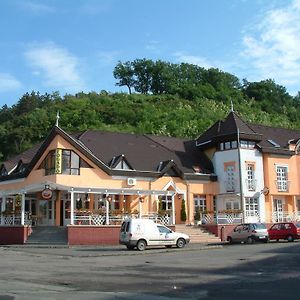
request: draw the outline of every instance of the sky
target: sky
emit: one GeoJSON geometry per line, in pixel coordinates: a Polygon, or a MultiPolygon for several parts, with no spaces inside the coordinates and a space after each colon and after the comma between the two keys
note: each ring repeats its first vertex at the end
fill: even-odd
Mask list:
{"type": "Polygon", "coordinates": [[[216,68],[252,82],[271,78],[278,84],[284,86],[291,95],[296,95],[300,89],[300,0],[0,0],[0,108],[4,105],[13,106],[27,92],[38,91],[42,94],[57,92],[61,95],[104,90],[111,92],[127,92],[127,87],[116,87],[116,80],[113,76],[113,69],[119,61],[124,62],[144,58],[154,60],[161,60],[173,63],[191,63],[206,68],[216,68]]]}

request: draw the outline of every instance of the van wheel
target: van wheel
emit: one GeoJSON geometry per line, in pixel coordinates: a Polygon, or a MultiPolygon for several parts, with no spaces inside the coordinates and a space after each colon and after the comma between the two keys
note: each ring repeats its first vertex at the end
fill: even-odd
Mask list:
{"type": "Polygon", "coordinates": [[[133,250],[135,246],[129,245],[126,246],[128,250],[133,250]]]}
{"type": "Polygon", "coordinates": [[[146,241],[144,240],[139,240],[137,244],[137,249],[140,251],[144,251],[145,250],[147,245],[146,246],[146,241]]]}
{"type": "Polygon", "coordinates": [[[287,238],[288,243],[289,242],[293,242],[294,240],[293,236],[292,235],[288,235],[287,238]]]}
{"type": "Polygon", "coordinates": [[[184,247],[186,243],[184,239],[182,238],[180,238],[178,239],[176,244],[177,248],[183,248],[184,247]]]}

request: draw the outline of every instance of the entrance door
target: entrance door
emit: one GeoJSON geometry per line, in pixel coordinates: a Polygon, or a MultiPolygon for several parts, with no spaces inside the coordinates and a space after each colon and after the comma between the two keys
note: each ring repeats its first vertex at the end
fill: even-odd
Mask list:
{"type": "Polygon", "coordinates": [[[71,200],[67,199],[64,199],[63,202],[63,225],[65,226],[70,224],[71,222],[71,200]]]}
{"type": "Polygon", "coordinates": [[[282,222],[284,221],[283,212],[283,201],[280,199],[274,199],[273,205],[274,207],[274,214],[275,222],[282,222]]]}
{"type": "Polygon", "coordinates": [[[54,214],[53,207],[54,201],[50,200],[39,200],[38,203],[38,216],[37,225],[43,226],[49,225],[53,225],[54,223],[54,214]]]}

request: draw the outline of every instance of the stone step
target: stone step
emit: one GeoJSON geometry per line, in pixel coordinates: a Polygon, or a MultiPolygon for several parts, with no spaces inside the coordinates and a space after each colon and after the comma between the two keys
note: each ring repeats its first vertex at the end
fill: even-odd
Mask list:
{"type": "Polygon", "coordinates": [[[208,232],[202,228],[198,226],[191,226],[182,224],[174,226],[177,232],[181,232],[186,234],[190,236],[190,243],[202,243],[207,244],[216,243],[220,243],[221,239],[215,236],[215,235],[208,232]]]}
{"type": "Polygon", "coordinates": [[[65,245],[68,243],[67,236],[67,228],[65,227],[51,226],[41,226],[37,227],[32,227],[32,231],[31,235],[27,238],[26,244],[33,244],[38,245],[36,244],[59,245],[65,245]]]}

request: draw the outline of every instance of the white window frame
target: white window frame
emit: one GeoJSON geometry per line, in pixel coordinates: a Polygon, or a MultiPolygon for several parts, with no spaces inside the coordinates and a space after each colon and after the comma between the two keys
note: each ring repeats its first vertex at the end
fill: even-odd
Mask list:
{"type": "Polygon", "coordinates": [[[195,211],[198,206],[200,213],[202,210],[202,212],[207,210],[207,205],[206,196],[204,195],[194,195],[194,203],[195,211]]]}
{"type": "Polygon", "coordinates": [[[245,197],[245,208],[246,216],[258,216],[259,214],[259,199],[255,197],[245,197]]]}
{"type": "Polygon", "coordinates": [[[288,191],[288,166],[286,165],[276,165],[276,178],[277,190],[283,192],[288,191]]]}

